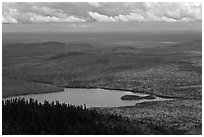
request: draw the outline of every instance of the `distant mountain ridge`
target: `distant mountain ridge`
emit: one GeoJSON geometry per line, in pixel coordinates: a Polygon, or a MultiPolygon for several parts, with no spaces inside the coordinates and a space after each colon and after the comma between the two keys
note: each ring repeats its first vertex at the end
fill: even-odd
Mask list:
{"type": "Polygon", "coordinates": [[[183,50],[181,49],[188,50],[197,50],[195,51],[199,50],[198,51],[202,50],[202,40],[200,39],[195,40],[190,42],[185,42],[179,43],[175,45],[169,46],[172,48],[179,49],[183,50]]]}
{"type": "Polygon", "coordinates": [[[7,46],[56,46],[63,45],[64,47],[65,44],[60,42],[54,41],[48,41],[50,42],[46,42],[34,43],[14,43],[6,45],[7,46]]]}

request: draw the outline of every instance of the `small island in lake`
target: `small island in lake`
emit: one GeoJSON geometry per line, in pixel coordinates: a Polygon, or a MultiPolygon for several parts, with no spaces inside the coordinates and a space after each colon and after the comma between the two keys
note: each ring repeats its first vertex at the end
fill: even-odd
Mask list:
{"type": "Polygon", "coordinates": [[[157,98],[153,95],[144,96],[130,95],[125,95],[121,97],[121,100],[133,100],[146,99],[155,99],[157,98]]]}

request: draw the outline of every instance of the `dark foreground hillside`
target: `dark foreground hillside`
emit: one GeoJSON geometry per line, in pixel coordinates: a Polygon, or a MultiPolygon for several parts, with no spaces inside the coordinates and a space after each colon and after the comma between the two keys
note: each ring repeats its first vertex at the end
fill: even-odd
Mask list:
{"type": "Polygon", "coordinates": [[[135,120],[131,121],[120,116],[111,114],[101,114],[94,110],[90,110],[82,107],[83,106],[73,106],[65,104],[61,104],[57,102],[55,104],[54,102],[50,103],[45,101],[44,104],[39,103],[31,99],[30,101],[26,101],[22,99],[15,99],[15,100],[3,102],[2,121],[3,119],[2,128],[3,135],[8,134],[100,134],[98,135],[107,134],[167,134],[185,134],[183,130],[179,130],[175,127],[162,126],[163,127],[145,123],[135,120]]]}

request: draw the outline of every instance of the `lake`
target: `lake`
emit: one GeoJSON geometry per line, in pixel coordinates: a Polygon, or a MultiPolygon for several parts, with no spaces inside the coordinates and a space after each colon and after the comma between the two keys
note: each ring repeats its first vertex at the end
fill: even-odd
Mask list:
{"type": "Polygon", "coordinates": [[[58,101],[62,103],[77,105],[81,105],[86,104],[87,107],[111,107],[128,106],[132,106],[136,104],[137,103],[139,103],[151,101],[162,101],[169,100],[169,99],[158,97],[155,98],[157,99],[153,99],[129,100],[121,100],[121,97],[124,95],[132,95],[143,96],[147,96],[148,94],[139,93],[135,93],[128,91],[113,90],[99,89],[89,89],[71,88],[67,88],[63,91],[61,92],[57,92],[38,94],[25,95],[13,97],[3,98],[3,100],[17,98],[15,97],[21,98],[25,98],[26,100],[30,100],[28,99],[32,98],[42,103],[46,100],[50,102],[53,101],[58,101]]]}

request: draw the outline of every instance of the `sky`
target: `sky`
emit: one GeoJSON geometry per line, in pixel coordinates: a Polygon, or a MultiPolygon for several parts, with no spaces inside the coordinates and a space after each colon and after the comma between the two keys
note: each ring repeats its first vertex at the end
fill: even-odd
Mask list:
{"type": "Polygon", "coordinates": [[[33,3],[29,2],[25,3],[19,2],[15,3],[13,2],[5,3],[5,1],[2,5],[2,24],[20,24],[43,23],[98,23],[103,22],[103,23],[134,22],[193,22],[202,22],[202,3],[169,3],[165,2],[163,3],[159,3],[151,2],[153,3],[143,2],[139,2],[131,3],[133,2],[121,3],[116,2],[106,3],[93,2],[81,3],[77,2],[75,3],[71,2],[61,3],[63,2],[57,3],[44,3],[40,2],[33,3]]]}

